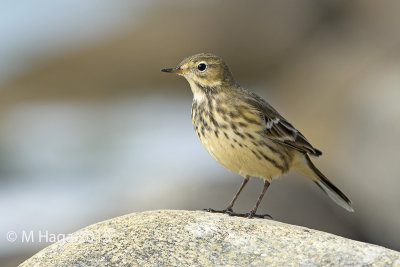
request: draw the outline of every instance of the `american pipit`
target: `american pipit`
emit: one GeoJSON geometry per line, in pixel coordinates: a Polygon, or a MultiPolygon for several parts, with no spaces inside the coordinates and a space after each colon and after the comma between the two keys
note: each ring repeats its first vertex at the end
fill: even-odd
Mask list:
{"type": "Polygon", "coordinates": [[[322,154],[318,149],[314,148],[300,132],[263,99],[254,93],[243,88],[235,81],[229,68],[220,57],[207,53],[203,53],[186,58],[175,68],[162,69],[163,72],[176,73],[186,78],[194,95],[191,112],[193,126],[202,144],[213,158],[227,169],[244,177],[244,181],[228,206],[222,211],[209,210],[216,212],[223,212],[238,216],[263,217],[263,215],[256,215],[256,211],[271,181],[293,169],[309,177],[335,202],[348,211],[353,212],[350,200],[317,169],[310,159],[309,155],[317,157],[322,154]],[[251,176],[261,178],[265,180],[263,189],[253,209],[248,213],[242,214],[233,212],[232,208],[237,198],[251,176]]]}

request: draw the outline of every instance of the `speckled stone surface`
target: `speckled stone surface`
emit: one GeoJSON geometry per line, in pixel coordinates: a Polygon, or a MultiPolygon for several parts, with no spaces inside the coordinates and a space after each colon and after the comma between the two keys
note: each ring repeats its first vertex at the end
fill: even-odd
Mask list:
{"type": "Polygon", "coordinates": [[[112,219],[89,226],[76,232],[66,240],[62,240],[44,249],[19,266],[171,266],[211,266],[220,265],[243,266],[351,266],[400,266],[400,253],[395,251],[374,245],[354,241],[322,232],[265,219],[252,219],[233,217],[227,215],[215,214],[199,211],[158,210],[131,214],[112,219]]]}

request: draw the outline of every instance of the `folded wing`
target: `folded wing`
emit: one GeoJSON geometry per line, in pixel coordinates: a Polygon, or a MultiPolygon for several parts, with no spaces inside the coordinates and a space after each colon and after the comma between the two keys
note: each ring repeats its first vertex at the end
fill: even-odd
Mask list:
{"type": "Polygon", "coordinates": [[[266,138],[268,138],[278,143],[286,145],[301,152],[309,154],[313,156],[318,156],[322,155],[322,152],[312,146],[302,134],[290,123],[277,112],[274,108],[261,98],[252,93],[251,98],[246,99],[246,103],[254,107],[254,110],[259,113],[259,116],[262,117],[263,123],[263,132],[266,138]]]}

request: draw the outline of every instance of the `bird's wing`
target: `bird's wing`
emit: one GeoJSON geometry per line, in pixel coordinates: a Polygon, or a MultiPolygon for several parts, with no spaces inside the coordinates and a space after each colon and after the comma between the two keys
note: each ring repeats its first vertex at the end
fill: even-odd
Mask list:
{"type": "Polygon", "coordinates": [[[278,143],[286,145],[299,151],[305,153],[307,153],[313,156],[318,156],[322,155],[322,152],[312,146],[302,134],[290,123],[277,112],[274,108],[261,98],[253,94],[252,97],[246,99],[246,103],[251,105],[261,118],[262,122],[263,132],[266,138],[268,138],[278,143]]]}

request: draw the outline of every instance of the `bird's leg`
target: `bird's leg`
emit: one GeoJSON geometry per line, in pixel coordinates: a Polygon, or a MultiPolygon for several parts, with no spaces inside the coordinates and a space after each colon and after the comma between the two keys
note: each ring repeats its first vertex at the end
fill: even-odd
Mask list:
{"type": "Polygon", "coordinates": [[[231,212],[233,211],[232,208],[239,195],[249,180],[250,177],[248,176],[246,176],[237,192],[230,203],[228,205],[225,210],[225,211],[229,211],[231,212]]]}
{"type": "Polygon", "coordinates": [[[204,210],[211,212],[223,213],[227,213],[231,215],[233,212],[232,208],[239,195],[249,180],[250,176],[246,176],[243,181],[240,187],[237,192],[234,196],[232,200],[224,210],[220,210],[220,211],[209,208],[204,210]]]}
{"type": "Polygon", "coordinates": [[[216,213],[226,213],[230,215],[231,216],[244,217],[251,218],[255,217],[260,218],[270,217],[272,219],[271,215],[265,214],[256,214],[256,211],[266,191],[270,184],[268,181],[265,181],[263,189],[255,205],[252,210],[248,213],[238,213],[233,211],[232,208],[239,195],[249,180],[250,176],[246,176],[239,189],[227,207],[223,210],[216,210],[209,208],[210,209],[205,209],[205,211],[216,213]]]}
{"type": "Polygon", "coordinates": [[[270,215],[266,214],[257,215],[256,212],[259,205],[264,195],[270,184],[267,180],[265,180],[263,189],[255,205],[252,210],[248,213],[248,218],[257,217],[265,218],[263,217],[267,216],[271,218],[273,218],[270,215]]]}

